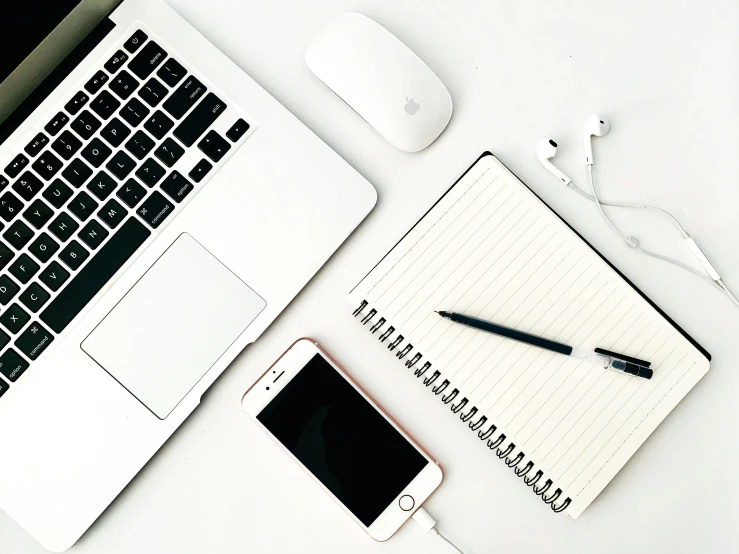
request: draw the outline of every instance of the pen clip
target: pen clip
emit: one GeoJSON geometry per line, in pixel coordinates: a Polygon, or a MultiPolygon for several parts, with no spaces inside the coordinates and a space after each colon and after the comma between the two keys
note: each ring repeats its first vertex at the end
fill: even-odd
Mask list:
{"type": "Polygon", "coordinates": [[[596,353],[611,357],[622,361],[634,364],[648,368],[652,365],[650,362],[625,355],[616,353],[605,349],[599,348],[594,348],[596,353]]]}

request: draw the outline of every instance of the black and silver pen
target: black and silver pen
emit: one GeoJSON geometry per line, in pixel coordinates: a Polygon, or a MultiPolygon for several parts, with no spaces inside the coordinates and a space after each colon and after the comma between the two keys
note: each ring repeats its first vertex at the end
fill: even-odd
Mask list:
{"type": "Polygon", "coordinates": [[[650,368],[650,362],[615,353],[598,347],[593,351],[576,348],[560,343],[476,318],[453,312],[437,311],[440,316],[460,324],[473,328],[544,349],[600,365],[604,367],[651,380],[654,371],[650,368]]]}

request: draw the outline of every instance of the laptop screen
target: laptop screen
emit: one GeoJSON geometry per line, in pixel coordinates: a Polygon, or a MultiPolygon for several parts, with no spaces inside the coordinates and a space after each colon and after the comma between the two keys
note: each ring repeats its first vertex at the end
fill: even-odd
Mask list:
{"type": "MultiPolygon", "coordinates": [[[[111,11],[122,0],[0,0],[0,98],[0,125],[4,122],[16,109],[73,50],[111,11]]],[[[0,143],[6,139],[9,131],[7,125],[0,127],[0,143]]]]}
{"type": "Polygon", "coordinates": [[[25,0],[21,1],[4,2],[0,10],[0,51],[4,53],[0,58],[0,82],[4,81],[8,76],[72,10],[82,0],[25,0]]]}

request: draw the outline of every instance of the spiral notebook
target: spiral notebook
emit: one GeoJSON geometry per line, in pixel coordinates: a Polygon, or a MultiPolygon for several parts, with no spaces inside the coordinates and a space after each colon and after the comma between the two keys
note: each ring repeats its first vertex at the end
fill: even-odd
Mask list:
{"type": "Polygon", "coordinates": [[[708,370],[710,355],[654,305],[491,154],[486,152],[350,293],[355,318],[462,421],[478,438],[553,510],[578,517],[613,478],[657,426],[708,370]],[[435,314],[435,309],[459,312],[585,349],[603,348],[650,361],[655,375],[651,380],[636,378],[582,361],[458,325],[435,314]]]}

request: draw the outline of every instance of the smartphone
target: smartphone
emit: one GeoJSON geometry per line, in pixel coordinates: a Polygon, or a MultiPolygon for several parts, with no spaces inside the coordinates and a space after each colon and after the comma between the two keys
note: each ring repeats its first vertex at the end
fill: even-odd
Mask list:
{"type": "Polygon", "coordinates": [[[304,338],[295,342],[243,396],[242,405],[245,412],[328,493],[343,507],[345,512],[375,540],[384,541],[390,538],[423,503],[441,483],[443,476],[442,468],[424,449],[357,384],[335,360],[313,340],[304,338]]]}

